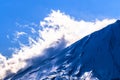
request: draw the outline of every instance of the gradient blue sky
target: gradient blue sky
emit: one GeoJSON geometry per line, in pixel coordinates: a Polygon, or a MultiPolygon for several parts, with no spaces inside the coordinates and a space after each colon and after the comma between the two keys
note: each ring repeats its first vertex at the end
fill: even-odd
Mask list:
{"type": "Polygon", "coordinates": [[[7,49],[8,46],[11,47],[17,46],[14,44],[10,44],[10,40],[8,39],[7,39],[6,35],[12,35],[12,33],[16,30],[18,30],[18,27],[16,25],[17,22],[23,24],[25,24],[33,22],[37,24],[39,24],[40,20],[43,20],[44,17],[48,15],[48,12],[49,14],[51,10],[59,10],[66,13],[67,14],[74,17],[75,19],[80,20],[92,21],[96,19],[112,18],[116,18],[119,19],[120,10],[120,0],[0,0],[0,52],[8,54],[10,52],[7,49]]]}

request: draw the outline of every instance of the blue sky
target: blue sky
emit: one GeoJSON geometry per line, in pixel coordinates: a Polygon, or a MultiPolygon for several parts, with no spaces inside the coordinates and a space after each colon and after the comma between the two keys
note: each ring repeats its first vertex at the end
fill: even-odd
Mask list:
{"type": "Polygon", "coordinates": [[[15,73],[21,69],[26,66],[26,60],[30,60],[31,58],[40,56],[41,55],[46,53],[45,51],[50,49],[54,51],[54,47],[56,51],[56,49],[59,45],[61,47],[62,42],[66,42],[63,48],[70,45],[71,44],[89,34],[95,31],[99,30],[112,23],[117,19],[119,19],[120,9],[120,5],[119,7],[120,0],[0,0],[0,63],[0,67],[2,70],[0,73],[3,77],[5,77],[7,72],[9,71],[15,73]],[[5,67],[1,65],[6,65],[5,67]],[[15,48],[17,48],[17,52],[16,50],[15,48]]]}
{"type": "Polygon", "coordinates": [[[74,17],[75,19],[80,20],[92,21],[96,19],[112,18],[116,18],[119,19],[120,10],[120,4],[119,6],[120,0],[18,0],[0,0],[0,40],[0,52],[4,53],[4,55],[7,55],[11,52],[6,49],[9,47],[13,47],[18,46],[16,44],[12,44],[9,38],[8,40],[6,36],[9,35],[7,34],[12,35],[16,30],[20,29],[16,26],[16,23],[25,24],[35,22],[33,23],[39,24],[40,20],[43,20],[44,17],[48,15],[51,11],[52,10],[59,10],[69,15],[74,17]]]}

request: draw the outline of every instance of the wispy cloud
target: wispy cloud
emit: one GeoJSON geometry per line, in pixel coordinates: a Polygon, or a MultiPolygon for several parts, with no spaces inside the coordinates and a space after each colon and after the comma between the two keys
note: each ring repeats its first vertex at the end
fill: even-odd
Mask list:
{"type": "MultiPolygon", "coordinates": [[[[11,58],[7,59],[4,56],[0,55],[0,75],[0,79],[2,79],[7,75],[12,74],[10,73],[15,73],[22,68],[25,68],[26,66],[26,64],[30,63],[31,66],[31,62],[27,62],[25,61],[34,57],[43,55],[45,52],[46,54],[45,50],[48,51],[50,50],[47,50],[51,47],[55,49],[59,49],[57,45],[63,44],[61,43],[64,37],[65,44],[66,43],[64,47],[69,45],[78,40],[91,33],[100,29],[101,29],[107,25],[112,23],[115,22],[115,19],[111,19],[97,20],[93,22],[81,20],[79,21],[74,19],[70,16],[65,14],[65,13],[60,12],[59,10],[57,11],[52,10],[52,12],[46,17],[45,17],[43,21],[40,21],[40,25],[42,28],[36,31],[35,30],[34,28],[31,29],[32,33],[38,32],[37,40],[35,40],[31,37],[27,36],[29,37],[28,40],[30,44],[29,46],[22,45],[20,49],[16,50],[15,51],[12,56],[11,58]]],[[[21,32],[17,32],[17,38],[18,38],[23,35],[23,36],[29,33],[21,32]]],[[[35,23],[34,25],[36,25],[35,23]]]]}
{"type": "MultiPolygon", "coordinates": [[[[73,19],[75,18],[70,17],[72,16],[66,15],[66,14],[59,11],[60,10],[56,11],[53,10],[51,14],[47,15],[49,16],[43,19],[45,20],[40,22],[41,26],[45,29],[44,31],[46,35],[45,37],[43,33],[43,37],[47,39],[47,33],[50,34],[48,33],[53,31],[50,31],[54,29],[54,31],[53,32],[57,34],[53,35],[56,36],[56,38],[59,37],[59,38],[64,35],[66,40],[68,40],[70,44],[79,39],[80,39],[85,36],[93,32],[103,28],[104,27],[109,24],[113,23],[115,20],[116,19],[111,19],[97,20],[93,22],[81,20],[79,21],[73,19]],[[48,31],[50,32],[47,32],[48,31]]],[[[52,36],[53,34],[51,33],[52,38],[53,36],[52,36]]]]}
{"type": "Polygon", "coordinates": [[[16,38],[20,38],[19,37],[24,35],[28,33],[22,32],[16,32],[15,35],[16,33],[16,38]]]}

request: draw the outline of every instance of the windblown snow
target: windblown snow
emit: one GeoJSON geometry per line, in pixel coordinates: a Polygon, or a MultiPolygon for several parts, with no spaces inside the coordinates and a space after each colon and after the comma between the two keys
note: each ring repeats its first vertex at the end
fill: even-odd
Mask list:
{"type": "MultiPolygon", "coordinates": [[[[101,80],[118,79],[120,75],[119,71],[120,61],[119,63],[120,44],[120,40],[119,36],[120,32],[120,21],[115,22],[115,19],[111,19],[97,20],[93,22],[89,22],[82,20],[78,21],[72,18],[68,15],[59,11],[60,10],[56,11],[53,10],[43,21],[40,21],[40,23],[39,27],[42,27],[36,31],[32,28],[31,27],[31,31],[34,35],[34,33],[38,33],[37,41],[36,39],[35,41],[32,37],[28,36],[29,46],[28,46],[21,44],[21,48],[13,53],[13,57],[8,59],[7,60],[5,56],[0,55],[0,79],[7,80],[60,80],[58,79],[67,80],[75,80],[73,79],[80,80],[78,79],[85,80],[83,79],[90,80],[88,79],[96,80],[100,79],[101,80]],[[109,24],[111,24],[112,25],[106,26],[109,24]],[[113,24],[110,23],[116,22],[113,24]]],[[[18,38],[22,35],[27,35],[27,33],[23,32],[17,32],[19,35],[16,37],[18,38]]]]}

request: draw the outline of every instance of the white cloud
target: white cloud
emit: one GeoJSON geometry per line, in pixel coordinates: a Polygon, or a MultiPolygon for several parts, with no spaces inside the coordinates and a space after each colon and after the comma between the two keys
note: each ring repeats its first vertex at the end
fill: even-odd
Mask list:
{"type": "MultiPolygon", "coordinates": [[[[6,59],[4,56],[0,55],[0,61],[1,59],[0,68],[0,75],[1,73],[0,79],[1,79],[6,76],[6,72],[10,71],[10,73],[15,73],[20,69],[25,67],[27,63],[24,61],[27,59],[29,59],[35,56],[41,55],[43,54],[43,50],[50,47],[52,43],[57,43],[56,40],[57,41],[61,41],[59,40],[64,37],[64,39],[68,42],[67,45],[67,46],[78,40],[91,33],[97,30],[101,29],[107,25],[112,23],[115,22],[115,19],[111,19],[97,20],[93,22],[81,20],[79,21],[75,20],[68,15],[59,11],[60,10],[56,11],[53,10],[47,17],[45,17],[43,21],[40,21],[40,25],[42,28],[42,30],[39,30],[39,35],[37,39],[37,41],[29,37],[30,46],[28,46],[22,45],[20,49],[21,50],[15,50],[15,52],[12,57],[13,58],[6,59]],[[3,66],[4,64],[4,68],[3,66]]],[[[17,32],[17,38],[18,38],[22,35],[28,34],[27,33],[21,32],[17,32]]],[[[35,32],[33,28],[33,33],[35,32]]]]}
{"type": "Polygon", "coordinates": [[[91,33],[100,29],[101,29],[107,25],[112,23],[115,22],[115,19],[106,19],[99,21],[101,20],[97,20],[93,22],[89,22],[82,20],[79,21],[75,20],[68,15],[65,14],[60,12],[58,9],[58,11],[54,11],[54,9],[50,15],[49,13],[49,16],[44,19],[45,20],[40,22],[41,26],[45,29],[44,30],[42,33],[45,40],[50,40],[48,39],[52,36],[52,39],[55,40],[57,38],[59,38],[64,35],[66,40],[70,41],[69,42],[69,44],[73,43],[73,42],[78,40],[79,39],[80,39],[85,36],[91,33]],[[51,36],[49,36],[50,34],[51,36]]]}
{"type": "Polygon", "coordinates": [[[16,32],[15,36],[16,34],[16,38],[20,38],[19,37],[24,35],[28,33],[22,32],[16,32]]]}
{"type": "Polygon", "coordinates": [[[16,26],[21,28],[24,27],[29,27],[29,25],[27,24],[21,25],[20,23],[16,22],[16,26]]]}
{"type": "Polygon", "coordinates": [[[36,33],[36,30],[33,28],[31,28],[31,32],[34,33],[36,33]]]}

